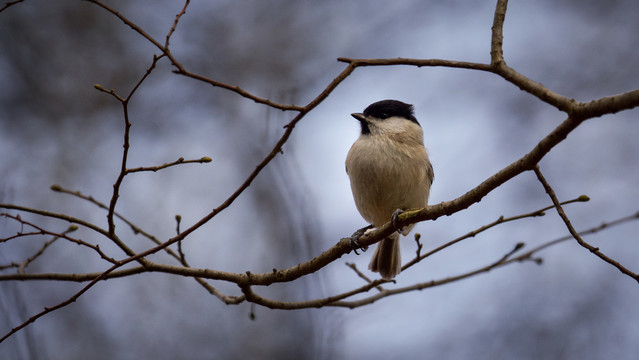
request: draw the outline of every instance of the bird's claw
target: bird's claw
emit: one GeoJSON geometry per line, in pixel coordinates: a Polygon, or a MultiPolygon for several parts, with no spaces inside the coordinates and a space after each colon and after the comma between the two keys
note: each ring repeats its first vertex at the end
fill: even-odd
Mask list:
{"type": "Polygon", "coordinates": [[[359,242],[358,241],[359,237],[363,235],[366,231],[372,228],[372,224],[356,231],[351,235],[350,239],[350,243],[351,247],[356,255],[360,255],[359,254],[356,249],[362,249],[362,252],[364,252],[369,248],[366,246],[361,246],[359,242]]]}
{"type": "Polygon", "coordinates": [[[398,209],[394,211],[391,218],[391,223],[396,231],[396,232],[401,233],[401,232],[403,228],[400,228],[397,226],[398,216],[404,212],[403,210],[399,209],[398,209]]]}

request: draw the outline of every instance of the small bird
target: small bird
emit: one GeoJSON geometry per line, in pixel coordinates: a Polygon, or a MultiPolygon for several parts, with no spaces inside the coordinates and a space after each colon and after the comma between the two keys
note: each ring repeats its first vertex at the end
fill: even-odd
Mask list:
{"type": "MultiPolygon", "coordinates": [[[[379,227],[390,221],[394,224],[399,214],[406,210],[426,207],[434,174],[423,140],[423,131],[413,112],[413,106],[396,100],[382,100],[369,105],[363,112],[350,114],[361,124],[361,133],[348,152],[345,164],[356,206],[360,214],[370,225],[355,232],[350,240],[355,251],[358,247],[357,238],[373,227],[379,227]]],[[[399,233],[406,235],[412,230],[414,224],[401,229],[379,242],[368,267],[372,272],[379,272],[383,279],[390,280],[401,272],[401,260],[399,242],[399,233]]]]}

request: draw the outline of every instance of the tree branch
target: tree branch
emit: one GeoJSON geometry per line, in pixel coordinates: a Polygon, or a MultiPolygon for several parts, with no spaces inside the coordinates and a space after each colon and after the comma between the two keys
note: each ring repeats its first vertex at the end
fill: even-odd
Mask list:
{"type": "Polygon", "coordinates": [[[174,166],[183,164],[194,163],[208,163],[213,160],[209,157],[203,157],[199,159],[187,160],[181,157],[179,159],[173,162],[169,163],[165,163],[161,165],[152,167],[146,167],[130,168],[126,169],[126,174],[129,174],[137,172],[143,172],[147,171],[156,172],[163,169],[174,166]]]}
{"type": "Polygon", "coordinates": [[[0,8],[0,12],[4,11],[5,10],[11,6],[15,5],[24,1],[25,0],[13,0],[15,1],[10,1],[6,2],[2,8],[0,8]]]}
{"type": "MultiPolygon", "coordinates": [[[[538,210],[524,214],[508,217],[501,216],[496,220],[491,223],[482,226],[466,234],[448,242],[422,255],[418,255],[412,260],[402,266],[402,271],[407,269],[426,258],[436,253],[461,241],[475,236],[498,225],[509,222],[534,217],[544,216],[546,211],[555,207],[554,204],[538,210]]],[[[586,195],[582,195],[574,199],[563,202],[560,204],[564,205],[576,202],[585,202],[590,200],[586,195]]]]}
{"type": "MultiPolygon", "coordinates": [[[[172,55],[168,47],[168,41],[173,32],[182,13],[177,15],[172,28],[167,36],[166,43],[167,46],[164,46],[147,33],[140,27],[134,23],[117,11],[97,0],[85,0],[99,6],[117,17],[127,25],[154,45],[165,55],[169,58],[172,64],[177,68],[174,73],[182,75],[201,81],[208,83],[215,87],[220,87],[236,93],[241,96],[252,100],[258,103],[282,110],[286,110],[303,111],[304,108],[294,105],[287,105],[279,104],[252,94],[242,89],[238,86],[234,86],[205,77],[191,72],[185,69],[183,65],[172,55]]],[[[187,8],[188,2],[184,6],[183,12],[187,8]]]]}
{"type": "Polygon", "coordinates": [[[504,25],[507,6],[508,0],[498,0],[496,5],[496,9],[494,15],[492,28],[491,45],[490,47],[491,51],[491,65],[496,66],[499,64],[504,62],[503,51],[503,25],[504,25]]]}
{"type": "Polygon", "coordinates": [[[538,179],[555,205],[558,214],[562,219],[573,238],[583,247],[587,249],[601,259],[615,267],[624,274],[629,276],[639,283],[639,275],[631,271],[616,261],[602,253],[599,249],[585,242],[574,228],[558,200],[554,191],[544,177],[539,168],[539,166],[535,166],[534,171],[538,179]]]}

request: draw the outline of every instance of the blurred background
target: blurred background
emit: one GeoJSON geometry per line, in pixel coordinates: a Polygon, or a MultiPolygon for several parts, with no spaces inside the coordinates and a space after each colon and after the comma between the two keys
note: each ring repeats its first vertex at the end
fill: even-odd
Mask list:
{"type": "MultiPolygon", "coordinates": [[[[390,297],[357,309],[332,308],[285,311],[222,303],[191,279],[163,274],[147,274],[101,282],[73,304],[44,317],[0,344],[2,359],[243,359],[252,358],[339,359],[463,358],[484,359],[634,359],[639,351],[639,288],[635,282],[570,240],[540,252],[544,264],[521,263],[432,289],[390,297]]],[[[430,203],[455,199],[527,152],[566,116],[494,75],[465,69],[399,67],[359,68],[299,124],[283,151],[233,204],[182,244],[191,266],[237,272],[262,272],[292,266],[318,254],[365,224],[355,209],[344,167],[345,155],[360,130],[351,114],[378,100],[392,98],[414,104],[436,172],[430,203]]],[[[106,212],[87,202],[49,190],[52,183],[108,203],[120,167],[123,127],[122,106],[110,96],[92,88],[96,83],[125,97],[159,51],[108,12],[90,3],[29,0],[0,12],[0,201],[65,213],[106,227],[106,212]]],[[[337,57],[374,58],[411,57],[488,62],[494,2],[438,1],[242,1],[192,2],[171,40],[171,51],[187,69],[281,103],[306,105],[346,66],[337,57]]],[[[271,149],[295,113],[272,110],[234,94],[172,73],[167,61],[162,61],[130,102],[131,140],[129,167],[152,166],[177,160],[211,156],[212,163],[183,165],[154,173],[138,173],[125,178],[117,211],[163,241],[175,234],[175,214],[182,215],[182,228],[189,227],[228,197],[271,149]]],[[[635,89],[639,83],[639,3],[632,0],[605,1],[511,1],[504,29],[504,53],[508,65],[559,93],[582,102],[635,89]]],[[[638,212],[639,113],[637,109],[586,121],[539,164],[562,201],[587,193],[592,201],[565,206],[578,231],[638,212]]],[[[457,275],[496,261],[521,241],[529,248],[568,234],[563,224],[552,210],[546,216],[505,224],[435,255],[398,276],[395,287],[457,275]]],[[[417,226],[426,251],[489,222],[547,206],[551,202],[532,173],[521,174],[466,211],[417,226]]],[[[4,334],[43,308],[65,300],[84,284],[28,281],[0,283],[0,332],[4,334]]],[[[371,253],[346,255],[323,270],[295,282],[256,289],[258,294],[284,300],[302,300],[332,295],[364,284],[345,263],[350,261],[365,271],[371,253]]],[[[107,2],[162,43],[183,3],[178,1],[111,1],[107,2]]],[[[31,272],[101,272],[109,266],[94,253],[59,240],[26,269],[31,272]]],[[[635,221],[584,238],[635,272],[639,271],[639,225],[635,221]]],[[[38,236],[0,244],[0,265],[23,260],[38,250],[47,239],[38,236]]],[[[117,233],[135,250],[145,250],[154,244],[118,222],[117,233]]],[[[81,230],[73,234],[120,258],[125,255],[93,233],[81,230]]],[[[60,233],[69,225],[20,212],[21,217],[60,233]]],[[[16,222],[0,217],[1,238],[21,230],[16,222]]],[[[411,234],[402,244],[404,262],[415,254],[411,234]]],[[[211,283],[229,295],[241,294],[234,285],[211,283]]],[[[166,254],[155,254],[151,259],[176,265],[166,254]]]]}

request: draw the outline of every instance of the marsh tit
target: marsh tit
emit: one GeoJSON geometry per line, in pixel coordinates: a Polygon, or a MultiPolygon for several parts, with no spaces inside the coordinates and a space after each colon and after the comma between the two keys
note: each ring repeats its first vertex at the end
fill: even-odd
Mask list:
{"type": "MultiPolygon", "coordinates": [[[[363,228],[354,233],[352,239],[355,250],[358,245],[357,239],[367,229],[381,226],[390,221],[395,222],[398,215],[405,210],[426,207],[434,174],[433,169],[424,146],[422,129],[414,115],[412,105],[395,100],[382,100],[367,107],[364,112],[351,114],[361,124],[361,134],[349,150],[346,160],[346,171],[350,179],[351,188],[357,209],[361,215],[371,226],[363,228]]],[[[406,235],[412,230],[414,224],[399,230],[378,243],[368,268],[374,272],[379,272],[383,279],[391,279],[401,272],[401,262],[399,242],[399,233],[406,235]]]]}

